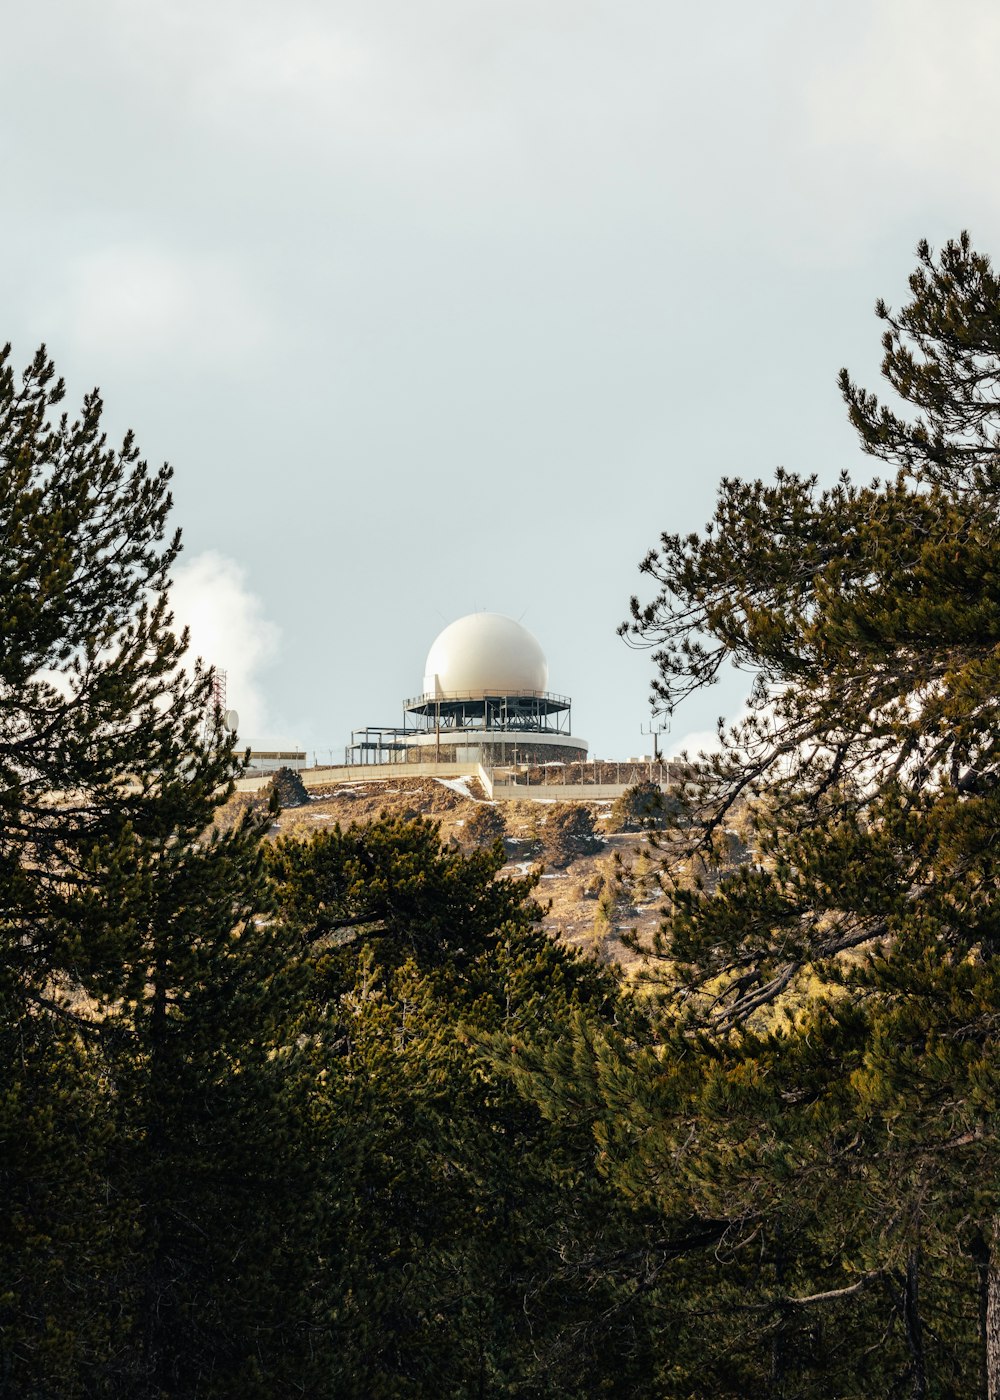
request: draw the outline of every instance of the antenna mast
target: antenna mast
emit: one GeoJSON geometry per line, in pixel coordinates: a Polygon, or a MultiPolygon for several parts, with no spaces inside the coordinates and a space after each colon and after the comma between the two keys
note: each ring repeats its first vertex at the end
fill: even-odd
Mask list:
{"type": "Polygon", "coordinates": [[[670,720],[656,722],[652,721],[649,726],[641,726],[640,732],[644,736],[651,736],[653,740],[654,761],[658,763],[661,758],[658,740],[661,734],[670,732],[670,720]]]}
{"type": "Polygon", "coordinates": [[[227,671],[220,668],[214,668],[211,687],[207,700],[204,723],[204,737],[206,743],[210,743],[220,724],[224,726],[227,713],[227,671]],[[221,720],[217,717],[221,715],[221,720]]]}

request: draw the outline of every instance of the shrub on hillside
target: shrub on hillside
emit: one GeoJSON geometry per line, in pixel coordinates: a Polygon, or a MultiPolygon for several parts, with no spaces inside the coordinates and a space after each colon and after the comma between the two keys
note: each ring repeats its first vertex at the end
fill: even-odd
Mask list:
{"type": "Polygon", "coordinates": [[[616,832],[628,832],[662,829],[666,823],[668,804],[664,792],[656,783],[644,781],[631,786],[614,801],[608,825],[610,830],[616,832]]]}
{"type": "Polygon", "coordinates": [[[264,789],[265,798],[276,793],[281,810],[285,810],[305,805],[309,802],[309,795],[299,774],[288,767],[282,767],[276,770],[271,780],[264,789]]]}
{"type": "Polygon", "coordinates": [[[553,806],[546,817],[540,833],[543,846],[543,856],[547,864],[559,868],[565,867],[578,857],[593,854],[601,848],[601,844],[595,835],[594,818],[589,808],[581,804],[567,803],[553,806]]]}
{"type": "Polygon", "coordinates": [[[507,834],[506,821],[500,808],[487,803],[476,803],[466,818],[460,832],[461,845],[468,847],[483,847],[492,845],[496,840],[502,840],[507,834]]]}

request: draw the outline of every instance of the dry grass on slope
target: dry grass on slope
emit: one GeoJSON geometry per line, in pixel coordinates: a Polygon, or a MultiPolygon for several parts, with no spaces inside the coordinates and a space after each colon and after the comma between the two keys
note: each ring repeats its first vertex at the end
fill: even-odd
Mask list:
{"type": "MultiPolygon", "coordinates": [[[[468,849],[475,845],[486,845],[502,833],[508,860],[504,871],[513,874],[544,868],[536,895],[545,912],[542,926],[572,945],[627,966],[637,962],[636,954],[621,943],[622,933],[634,928],[650,936],[658,923],[659,898],[646,835],[607,833],[611,802],[573,803],[587,813],[579,834],[566,843],[560,830],[560,848],[546,861],[547,826],[564,825],[553,820],[553,803],[531,801],[488,803],[477,780],[452,787],[436,780],[398,778],[355,782],[311,790],[309,803],[280,813],[271,834],[306,836],[319,828],[369,823],[383,814],[427,817],[440,824],[442,838],[468,849]],[[594,832],[588,841],[585,827],[594,832]]],[[[239,793],[219,812],[218,824],[227,828],[255,798],[239,793]]]]}

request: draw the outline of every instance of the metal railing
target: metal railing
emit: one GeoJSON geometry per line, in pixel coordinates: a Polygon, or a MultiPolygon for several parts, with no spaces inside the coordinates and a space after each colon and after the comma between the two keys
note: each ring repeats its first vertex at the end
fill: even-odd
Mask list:
{"type": "Polygon", "coordinates": [[[571,706],[571,698],[557,693],[534,690],[522,690],[512,691],[499,688],[493,688],[482,690],[427,693],[403,701],[404,709],[409,709],[421,705],[433,705],[439,703],[449,703],[467,700],[476,701],[492,700],[501,702],[505,700],[540,699],[557,706],[567,708],[571,706]]]}

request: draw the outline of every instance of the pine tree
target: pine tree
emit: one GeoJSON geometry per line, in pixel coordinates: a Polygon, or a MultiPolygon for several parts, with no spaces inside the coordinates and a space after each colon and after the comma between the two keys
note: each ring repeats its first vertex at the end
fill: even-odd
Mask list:
{"type": "Polygon", "coordinates": [[[431,822],[387,818],[364,827],[322,832],[308,841],[281,839],[273,851],[281,917],[302,939],[313,990],[309,1040],[314,1064],[312,1109],[328,1175],[325,1198],[337,1204],[309,1257],[314,1290],[332,1330],[328,1338],[330,1395],[630,1395],[641,1393],[654,1345],[642,1297],[595,1262],[644,1249],[651,1224],[611,1192],[594,1167],[589,1127],[555,1127],[513,1089],[504,1065],[512,1042],[525,1035],[560,1039],[575,1017],[611,1023],[624,1009],[611,976],[556,944],[537,925],[532,880],[504,878],[499,848],[465,854],[445,845],[431,822]]]}
{"type": "Polygon", "coordinates": [[[2,1155],[7,1276],[24,1282],[4,1297],[1,1375],[10,1393],[143,1395],[230,1393],[262,1365],[264,1335],[280,1352],[284,1321],[295,1318],[294,1292],[278,1293],[289,1269],[280,1240],[303,1214],[287,1197],[295,1177],[286,1122],[296,1079],[277,1076],[273,1057],[294,1011],[279,934],[254,917],[266,906],[259,861],[260,819],[216,837],[210,827],[238,764],[211,703],[211,672],[185,663],[186,635],[173,632],[167,588],[180,536],[166,537],[170,470],[149,471],[129,434],[117,451],[105,441],[100,395],[88,395],[78,420],[55,414],[65,391],[43,349],[18,382],[7,351],[0,358],[0,591],[4,601],[0,658],[0,921],[5,1096],[0,1125],[22,1148],[2,1155]]]}
{"type": "Polygon", "coordinates": [[[673,800],[669,802],[659,784],[648,781],[641,781],[627,788],[615,801],[612,808],[608,830],[619,832],[631,832],[660,829],[665,825],[668,812],[673,806],[673,800]]]}
{"type": "Polygon", "coordinates": [[[206,744],[203,733],[212,677],[200,667],[181,667],[188,638],[172,631],[166,582],[180,547],[179,533],[166,540],[170,468],[151,473],[128,433],[119,449],[109,447],[101,427],[102,403],[96,391],[86,398],[78,420],[53,416],[65,392],[42,348],[19,382],[10,366],[8,346],[0,356],[0,533],[0,591],[4,604],[0,658],[0,869],[4,873],[3,927],[10,984],[30,1007],[53,1007],[62,978],[100,998],[121,994],[121,926],[91,895],[96,886],[91,867],[113,864],[115,850],[134,833],[166,832],[164,809],[178,798],[165,792],[160,775],[185,771],[183,802],[205,827],[234,766],[230,747],[217,736],[206,744]]]}
{"type": "Polygon", "coordinates": [[[121,1302],[123,1261],[129,1257],[133,1238],[132,1204],[119,1193],[108,1194],[108,1160],[114,1125],[108,1110],[105,1069],[98,1048],[82,1039],[71,1027],[49,1018],[19,1018],[5,1001],[0,1008],[0,1063],[4,1068],[0,1093],[0,1279],[0,1395],[78,1397],[116,1394],[110,1364],[116,1349],[114,1320],[121,1302]]]}
{"type": "Polygon", "coordinates": [[[594,854],[601,847],[595,835],[594,817],[591,809],[579,803],[559,803],[549,808],[541,829],[543,856],[546,862],[556,868],[562,868],[572,863],[578,856],[594,854]]]}
{"type": "Polygon", "coordinates": [[[493,803],[477,802],[466,817],[460,833],[460,844],[469,847],[489,845],[506,837],[507,833],[506,821],[502,808],[493,803]]]}
{"type": "MultiPolygon", "coordinates": [[[[781,1277],[750,1279],[755,1317],[782,1317],[769,1363],[760,1337],[757,1384],[762,1393],[829,1393],[795,1340],[790,1320],[835,1308],[849,1317],[850,1354],[838,1362],[837,1393],[969,1394],[976,1386],[976,1321],[1000,1316],[995,1257],[998,1062],[996,1058],[1000,729],[1000,520],[997,509],[1000,381],[1000,283],[965,235],[935,257],[924,243],[903,311],[876,308],[885,325],[883,373],[906,407],[896,414],[842,373],[841,387],[864,449],[890,466],[887,477],[859,485],[846,475],[832,487],[780,470],[773,483],[724,480],[712,520],[701,535],[665,535],[641,566],[656,588],[650,602],[633,599],[629,639],[655,649],[654,703],[668,712],[732,660],[756,674],[747,721],[723,733],[722,753],[702,763],[674,831],[678,854],[662,934],[650,952],[662,968],[657,1051],[606,1036],[572,1050],[573,1064],[522,1069],[527,1092],[560,1095],[589,1115],[608,1152],[604,1168],[633,1199],[654,1199],[676,1231],[685,1219],[720,1222],[734,1248],[757,1240],[781,1258],[781,1277]],[[737,813],[750,831],[753,861],[726,872],[727,825],[737,813]],[[864,1374],[879,1335],[896,1339],[879,1379],[864,1374]]],[[[1000,1394],[995,1325],[980,1327],[980,1393],[1000,1394]]],[[[723,1269],[696,1285],[709,1300],[728,1285],[723,1269]]]]}

